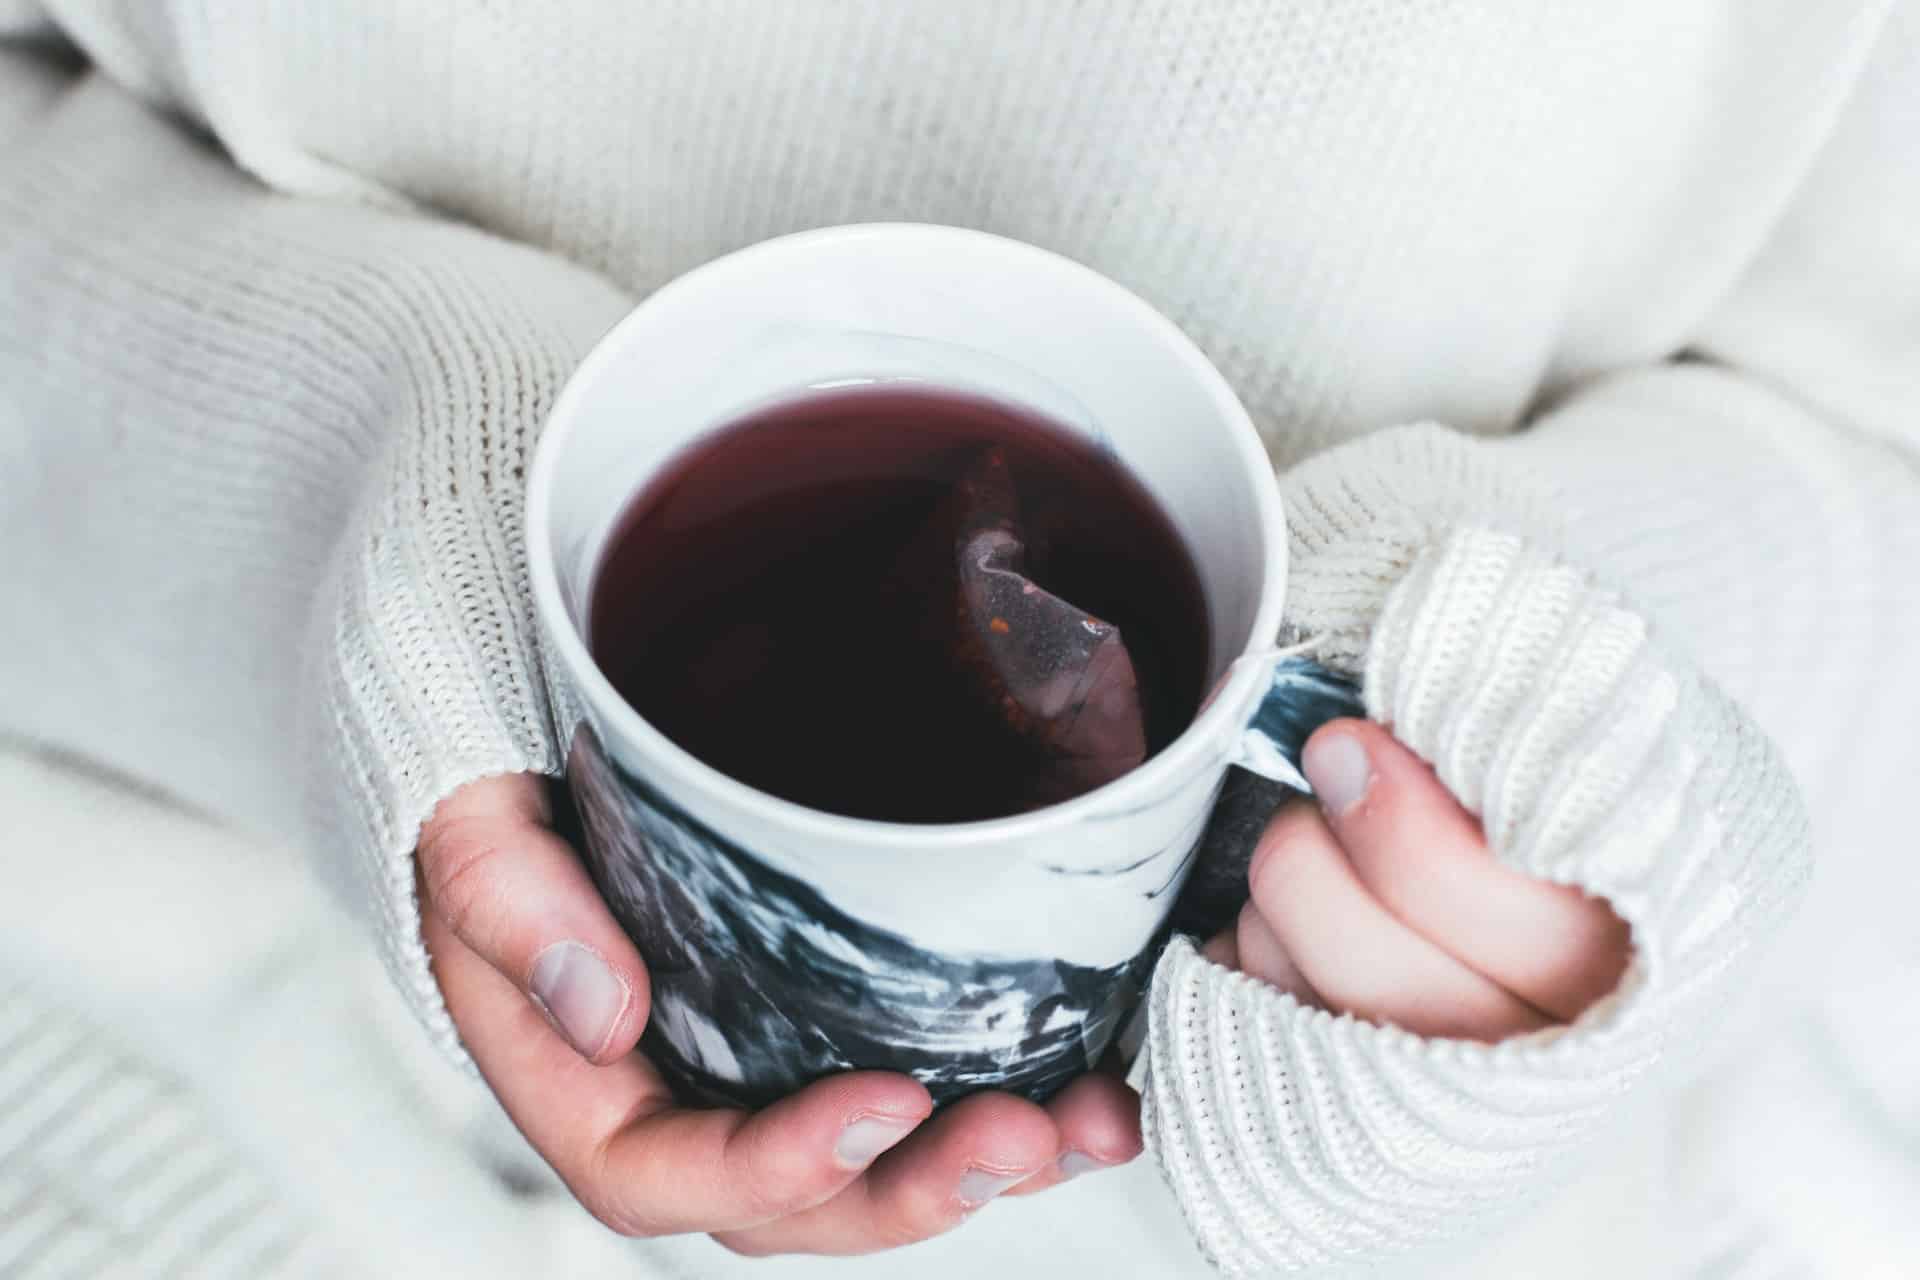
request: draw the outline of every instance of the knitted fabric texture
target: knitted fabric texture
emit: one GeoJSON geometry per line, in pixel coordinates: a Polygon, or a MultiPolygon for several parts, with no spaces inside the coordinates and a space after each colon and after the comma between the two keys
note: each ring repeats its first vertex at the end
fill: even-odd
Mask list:
{"type": "Polygon", "coordinates": [[[18,323],[59,336],[4,376],[14,414],[68,426],[23,440],[13,481],[37,496],[0,508],[7,544],[25,553],[0,571],[17,598],[39,601],[45,622],[11,652],[19,672],[51,673],[84,661],[97,704],[76,703],[43,678],[8,683],[14,727],[86,752],[243,820],[298,831],[342,896],[366,909],[391,971],[442,1047],[464,1059],[420,942],[412,852],[421,824],[446,794],[477,777],[512,771],[559,772],[519,533],[527,455],[548,406],[581,354],[631,304],[597,277],[469,229],[366,209],[338,209],[279,200],[100,80],[59,96],[0,182],[0,298],[18,323]],[[130,613],[148,619],[146,639],[125,651],[94,645],[130,613]],[[58,556],[30,550],[74,538],[58,556]],[[88,592],[62,588],[86,575],[88,592]]]}
{"type": "MultiPolygon", "coordinates": [[[[1552,1183],[1569,1152],[1609,1120],[1614,1102],[1656,1065],[1669,1038],[1698,1035],[1726,970],[1796,902],[1810,869],[1806,820],[1792,782],[1769,745],[1738,710],[1591,577],[1515,533],[1454,522],[1460,492],[1478,493],[1477,511],[1500,512],[1500,470],[1464,442],[1421,428],[1378,435],[1326,455],[1294,477],[1295,626],[1348,658],[1364,634],[1363,685],[1369,714],[1421,755],[1483,824],[1493,853],[1514,868],[1606,898],[1632,927],[1636,958],[1618,990],[1568,1027],[1489,1046],[1423,1038],[1315,1009],[1207,960],[1185,939],[1169,947],[1152,985],[1144,1130],[1202,1245],[1226,1274],[1250,1276],[1396,1252],[1516,1206],[1552,1183]],[[1410,478],[1440,474],[1458,482],[1435,489],[1400,488],[1410,478]],[[1442,502],[1409,500],[1408,493],[1445,493],[1442,502]]],[[[1540,508],[1524,498],[1504,504],[1526,523],[1540,508]]]]}
{"type": "MultiPolygon", "coordinates": [[[[1289,624],[1366,680],[1369,702],[1485,820],[1500,858],[1607,895],[1633,924],[1640,957],[1625,988],[1570,1030],[1483,1050],[1306,1012],[1173,946],[1153,989],[1148,1134],[1201,1245],[1229,1271],[1378,1256],[1475,1223],[1539,1187],[1729,984],[1725,969],[1774,927],[1805,867],[1795,792],[1754,726],[1698,673],[1708,671],[1787,752],[1847,884],[1902,874],[1920,626],[1911,575],[1920,533],[1915,329],[1901,300],[1919,296],[1920,170],[1895,162],[1911,133],[1920,39],[1885,3],[1754,3],[1740,19],[1656,0],[1516,17],[1460,4],[1158,0],[1138,5],[560,4],[13,1],[0,20],[54,24],[93,64],[0,48],[0,594],[24,619],[0,649],[3,727],[143,777],[229,819],[291,835],[364,912],[401,987],[441,1047],[460,1053],[419,937],[410,848],[435,803],[478,776],[560,767],[520,556],[521,474],[528,447],[573,363],[637,296],[726,249],[806,225],[893,217],[974,225],[1063,251],[1135,289],[1190,332],[1247,405],[1287,483],[1294,548],[1289,624]],[[1472,448],[1452,429],[1381,430],[1423,416],[1514,442],[1472,448]]],[[[1883,965],[1913,931],[1886,914],[1801,955],[1883,965]]],[[[1881,890],[1826,913],[1844,925],[1903,901],[1881,890]]]]}
{"type": "Polygon", "coordinates": [[[291,1213],[269,1182],[224,1138],[206,1103],[97,1028],[59,1008],[53,999],[24,985],[0,986],[0,1273],[10,1277],[203,1276],[210,1280],[281,1280],[339,1274],[338,1265],[309,1226],[291,1213]]]}

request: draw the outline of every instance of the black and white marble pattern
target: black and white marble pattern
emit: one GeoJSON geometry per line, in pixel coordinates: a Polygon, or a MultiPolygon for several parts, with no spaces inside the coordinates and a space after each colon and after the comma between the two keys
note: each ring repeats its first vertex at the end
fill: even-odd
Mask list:
{"type": "Polygon", "coordinates": [[[1127,1010],[1138,1000],[1151,958],[1146,953],[1113,968],[1089,968],[1042,956],[1024,960],[936,952],[847,915],[806,884],[768,865],[705,826],[607,757],[591,727],[581,726],[574,741],[569,777],[586,831],[587,860],[596,882],[650,966],[653,1008],[643,1047],[684,1099],[715,1104],[759,1106],[827,1074],[856,1068],[904,1071],[924,1083],[938,1103],[993,1087],[1044,1100],[1099,1059],[1127,1010]]]}
{"type": "Polygon", "coordinates": [[[1243,767],[1231,771],[1211,814],[1189,877],[1174,909],[1172,930],[1205,939],[1233,923],[1248,897],[1248,871],[1253,853],[1275,811],[1290,798],[1311,789],[1297,767],[1306,740],[1317,728],[1333,719],[1365,716],[1364,703],[1355,682],[1307,658],[1297,656],[1279,661],[1249,727],[1245,747],[1249,765],[1257,755],[1268,763],[1262,774],[1243,767]]]}
{"type": "MultiPolygon", "coordinates": [[[[1142,993],[1164,933],[1148,938],[1131,958],[1103,968],[1048,955],[971,954],[930,948],[850,915],[809,884],[716,832],[611,758],[591,726],[582,724],[574,737],[568,777],[584,828],[584,855],[597,884],[650,968],[653,1008],[642,1046],[685,1101],[726,1105],[761,1106],[823,1076],[851,1069],[886,1069],[913,1075],[942,1103],[990,1087],[1044,1100],[1097,1061],[1142,993]]],[[[1299,747],[1317,724],[1359,708],[1351,683],[1302,659],[1284,663],[1255,719],[1254,752],[1269,752],[1296,780],[1299,747]]],[[[1157,876],[1160,894],[1178,887],[1201,831],[1196,823],[1177,849],[1163,850],[1172,880],[1157,876]]]]}

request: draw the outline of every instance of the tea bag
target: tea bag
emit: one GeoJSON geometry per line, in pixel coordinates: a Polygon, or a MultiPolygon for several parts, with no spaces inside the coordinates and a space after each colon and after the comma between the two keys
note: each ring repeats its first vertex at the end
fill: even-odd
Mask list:
{"type": "Polygon", "coordinates": [[[935,522],[934,536],[950,535],[954,569],[944,622],[956,675],[1004,732],[1008,749],[1021,754],[1020,798],[1028,810],[1069,799],[1115,779],[1143,762],[1147,753],[1144,715],[1134,664],[1118,628],[1051,593],[1027,575],[1028,541],[1004,450],[990,447],[969,460],[935,522]]]}

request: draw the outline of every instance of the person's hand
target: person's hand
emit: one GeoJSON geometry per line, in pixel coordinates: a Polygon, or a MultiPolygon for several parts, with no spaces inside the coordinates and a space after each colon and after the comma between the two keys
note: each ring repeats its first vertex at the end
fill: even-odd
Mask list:
{"type": "Polygon", "coordinates": [[[1289,992],[1304,1003],[1421,1034],[1489,1042],[1571,1020],[1618,985],[1631,957],[1629,929],[1607,905],[1574,889],[1535,879],[1497,863],[1485,844],[1479,823],[1449,793],[1427,766],[1379,726],[1362,720],[1339,720],[1321,728],[1306,744],[1302,766],[1319,799],[1288,805],[1269,824],[1249,867],[1251,897],[1235,925],[1208,941],[1205,954],[1289,992]]]}
{"type": "Polygon", "coordinates": [[[935,1117],[925,1088],[906,1076],[861,1071],[825,1080],[756,1113],[678,1108],[658,1072],[634,1049],[649,1015],[647,971],[570,848],[551,828],[548,785],[536,776],[511,775],[474,782],[442,803],[425,827],[416,855],[424,937],[439,985],[466,1047],[514,1122],[587,1208],[608,1227],[631,1236],[706,1231],[739,1253],[857,1253],[906,1244],[946,1231],[998,1193],[1041,1190],[1077,1173],[1126,1162],[1141,1151],[1137,1098],[1117,1078],[1097,1073],[1076,1081],[1044,1108],[1010,1095],[984,1093],[960,1101],[935,1117]]]}

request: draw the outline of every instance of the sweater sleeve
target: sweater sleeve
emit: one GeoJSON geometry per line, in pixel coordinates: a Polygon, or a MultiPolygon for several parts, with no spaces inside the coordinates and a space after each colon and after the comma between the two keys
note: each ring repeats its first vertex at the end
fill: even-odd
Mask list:
{"type": "MultiPolygon", "coordinates": [[[[1509,441],[1484,444],[1432,425],[1385,432],[1310,460],[1285,477],[1293,545],[1290,623],[1363,681],[1369,715],[1393,728],[1482,820],[1492,852],[1514,867],[1606,897],[1632,926],[1636,957],[1620,988],[1573,1024],[1490,1046],[1428,1039],[1307,1008],[1174,942],[1157,971],[1150,1001],[1145,1123],[1148,1140],[1202,1247],[1228,1275],[1252,1275],[1405,1254],[1427,1241],[1483,1229],[1553,1184],[1635,1091],[1693,1053],[1755,973],[1754,959],[1805,892],[1812,850],[1800,793],[1819,794],[1823,812],[1894,804],[1868,785],[1910,740],[1910,709],[1920,702],[1920,597],[1911,583],[1920,537],[1920,170],[1892,162],[1920,125],[1920,51],[1909,18],[1897,16],[1798,198],[1683,360],[1595,379],[1509,441]]],[[[1854,860],[1898,853],[1830,844],[1827,851],[1854,860]]]]}
{"type": "Polygon", "coordinates": [[[0,728],[91,758],[316,854],[322,872],[371,919],[399,985],[444,1046],[459,1052],[418,934],[411,853],[420,824],[443,796],[473,778],[510,771],[558,771],[518,532],[526,455],[549,404],[579,356],[630,303],[601,279],[544,254],[444,221],[270,194],[185,130],[102,78],[0,47],[0,577],[7,640],[0,648],[0,728]]]}

